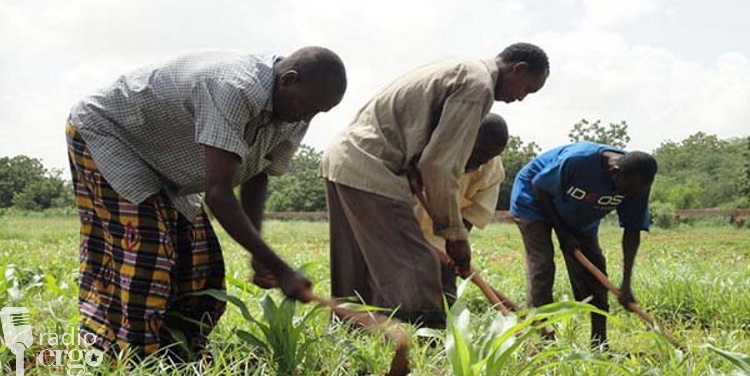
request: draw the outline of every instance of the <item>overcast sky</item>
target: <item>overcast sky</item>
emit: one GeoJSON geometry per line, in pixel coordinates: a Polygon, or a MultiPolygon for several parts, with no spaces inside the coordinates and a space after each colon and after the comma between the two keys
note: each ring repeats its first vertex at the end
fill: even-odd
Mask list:
{"type": "Polygon", "coordinates": [[[212,49],[240,49],[254,52],[286,54],[304,45],[322,45],[337,51],[346,63],[350,86],[341,105],[315,118],[304,142],[322,150],[372,94],[401,74],[423,64],[452,57],[484,58],[494,56],[506,45],[520,41],[534,42],[548,51],[552,72],[545,89],[518,104],[496,104],[492,110],[506,117],[512,133],[547,148],[566,143],[568,130],[581,118],[611,122],[628,121],[632,148],[650,151],[668,138],[676,141],[701,130],[726,138],[750,134],[750,26],[746,19],[750,11],[750,1],[740,0],[446,0],[310,1],[274,0],[208,1],[0,0],[0,156],[23,154],[41,158],[48,167],[67,168],[63,130],[69,109],[77,100],[132,69],[188,51],[212,49]]]}

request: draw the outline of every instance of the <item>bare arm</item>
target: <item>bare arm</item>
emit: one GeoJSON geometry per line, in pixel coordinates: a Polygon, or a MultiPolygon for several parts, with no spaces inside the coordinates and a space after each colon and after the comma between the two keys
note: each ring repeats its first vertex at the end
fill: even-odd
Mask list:
{"type": "MultiPolygon", "coordinates": [[[[205,146],[207,178],[206,189],[206,202],[219,222],[231,237],[240,244],[279,278],[282,289],[287,296],[298,298],[311,286],[309,281],[289,267],[261,238],[259,229],[254,222],[260,225],[263,203],[256,198],[247,202],[247,208],[237,200],[232,189],[234,177],[238,172],[240,160],[236,154],[212,147],[205,146]],[[255,218],[249,218],[246,209],[250,209],[255,218]]],[[[263,178],[256,182],[255,188],[260,188],[258,185],[263,178]]],[[[262,189],[265,193],[265,183],[262,189]]]]}
{"type": "MultiPolygon", "coordinates": [[[[243,210],[257,230],[262,234],[262,222],[265,204],[267,197],[268,174],[264,173],[260,173],[241,185],[240,190],[240,198],[243,210]]],[[[251,266],[254,271],[252,282],[260,287],[265,289],[279,287],[279,281],[277,276],[256,257],[252,257],[251,266]]]]}
{"type": "Polygon", "coordinates": [[[243,209],[246,214],[256,229],[260,232],[262,227],[262,219],[267,195],[268,175],[265,173],[260,173],[241,185],[240,190],[240,197],[243,209]]]}
{"type": "Polygon", "coordinates": [[[640,243],[640,230],[624,229],[622,240],[623,258],[623,277],[620,288],[621,292],[619,300],[623,306],[627,307],[627,303],[635,301],[634,300],[631,287],[632,273],[636,256],[640,243]]]}

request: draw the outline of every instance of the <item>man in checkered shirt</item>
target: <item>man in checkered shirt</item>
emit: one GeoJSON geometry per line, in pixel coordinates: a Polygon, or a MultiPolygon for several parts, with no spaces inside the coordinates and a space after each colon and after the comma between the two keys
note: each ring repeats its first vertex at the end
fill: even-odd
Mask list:
{"type": "Polygon", "coordinates": [[[343,97],[347,83],[344,64],[334,52],[320,47],[305,47],[285,57],[254,55],[236,52],[209,52],[185,55],[160,64],[148,66],[121,77],[113,84],[73,106],[66,130],[69,155],[81,223],[79,298],[81,335],[92,334],[97,338],[96,346],[115,354],[126,351],[141,357],[163,350],[173,359],[186,361],[205,350],[206,337],[225,309],[224,303],[204,295],[191,294],[209,289],[225,289],[222,251],[198,195],[203,192],[209,209],[231,237],[253,254],[253,266],[261,272],[255,282],[266,287],[279,286],[287,296],[303,300],[312,283],[281,260],[259,236],[268,177],[285,172],[313,117],[336,106],[343,97]],[[173,344],[184,334],[191,352],[181,352],[173,344]],[[240,199],[235,198],[233,187],[240,185],[240,199]]]}

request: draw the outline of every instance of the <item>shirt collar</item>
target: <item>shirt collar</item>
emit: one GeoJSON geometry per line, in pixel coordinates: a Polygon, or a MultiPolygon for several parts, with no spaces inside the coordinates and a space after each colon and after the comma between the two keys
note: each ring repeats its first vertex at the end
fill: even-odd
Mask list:
{"type": "Polygon", "coordinates": [[[273,95],[275,87],[275,77],[278,70],[278,64],[284,57],[277,55],[271,55],[266,59],[266,64],[270,69],[270,78],[268,79],[270,87],[268,91],[269,95],[263,108],[264,111],[268,113],[270,118],[273,111],[273,95]]]}
{"type": "Polygon", "coordinates": [[[497,81],[499,76],[499,70],[496,63],[495,63],[494,59],[481,59],[481,61],[485,66],[490,74],[492,78],[493,84],[493,88],[497,85],[497,81]]]}

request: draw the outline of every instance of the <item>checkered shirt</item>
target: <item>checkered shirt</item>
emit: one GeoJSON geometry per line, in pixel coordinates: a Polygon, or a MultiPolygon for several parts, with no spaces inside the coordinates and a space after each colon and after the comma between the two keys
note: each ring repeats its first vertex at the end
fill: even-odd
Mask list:
{"type": "Polygon", "coordinates": [[[70,122],[84,139],[100,171],[116,192],[132,203],[138,203],[163,190],[170,198],[178,210],[190,220],[201,211],[201,199],[199,195],[206,183],[204,145],[232,152],[241,158],[241,168],[234,184],[240,184],[260,172],[278,176],[286,170],[308,127],[307,122],[287,123],[275,122],[271,120],[275,64],[280,58],[276,56],[261,56],[225,51],[188,54],[164,63],[145,67],[120,77],[114,84],[79,102],[71,110],[70,122]]]}

